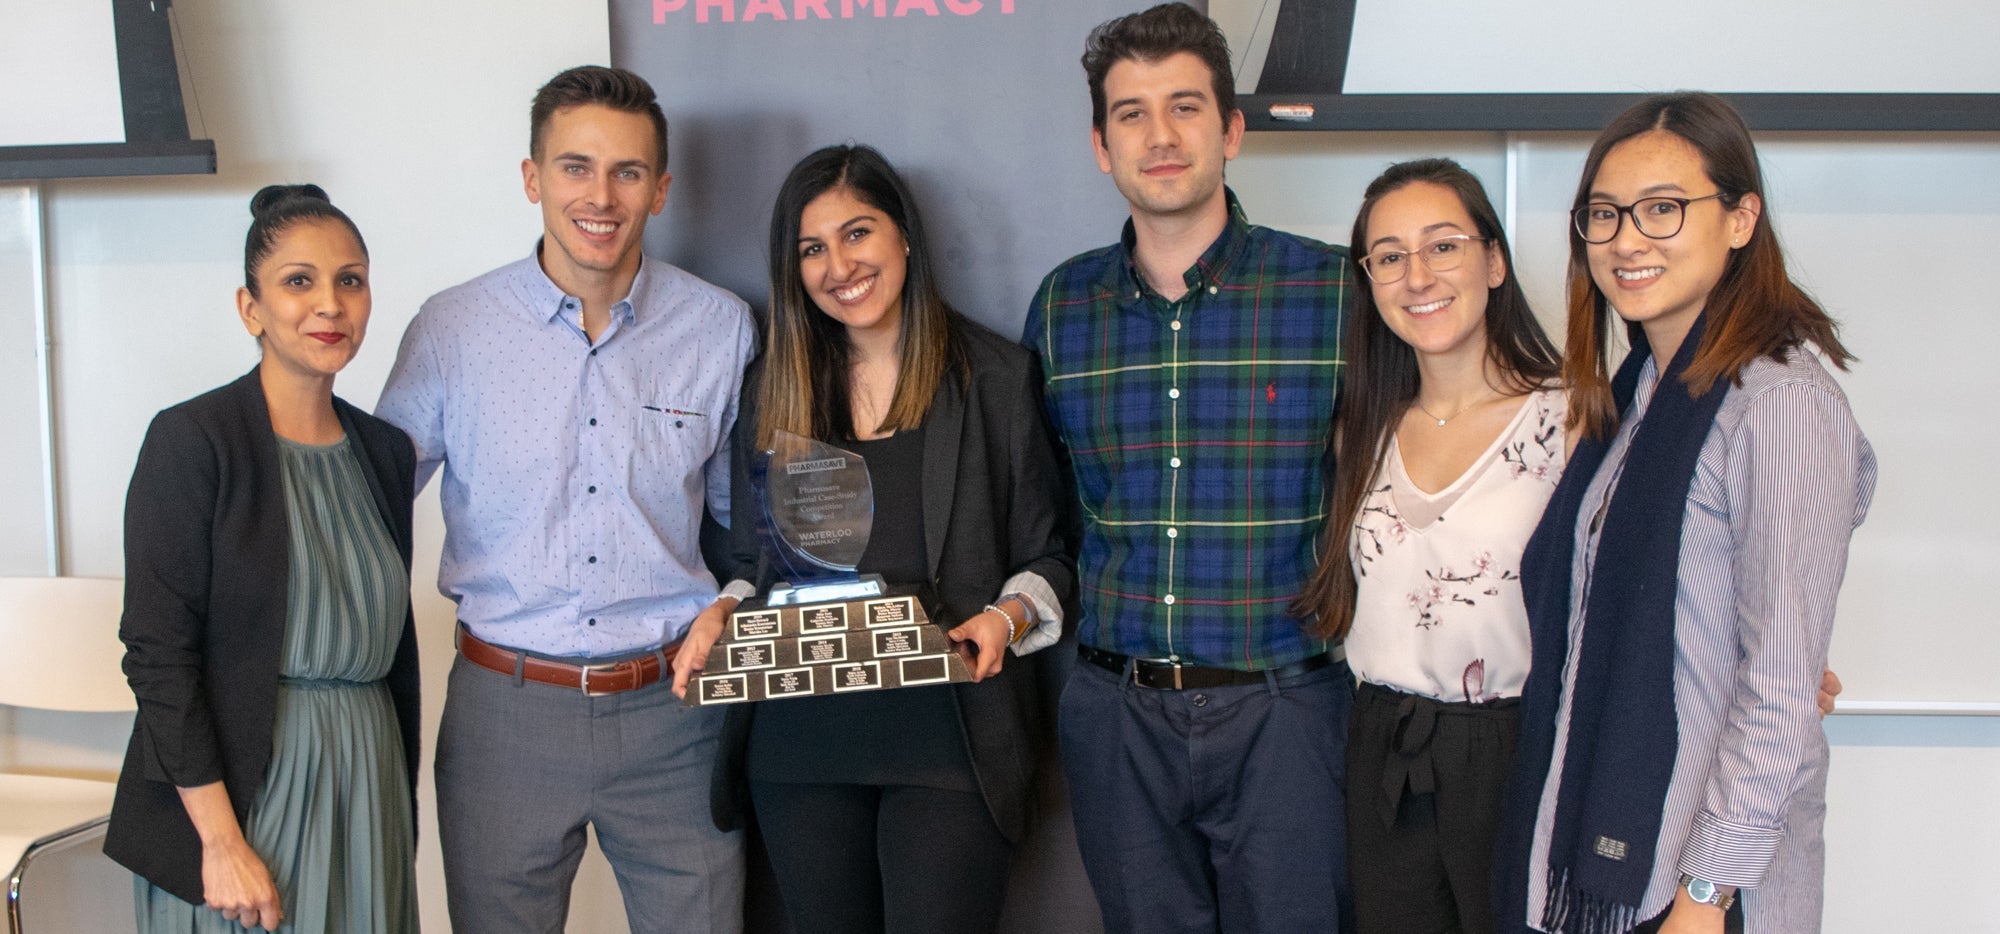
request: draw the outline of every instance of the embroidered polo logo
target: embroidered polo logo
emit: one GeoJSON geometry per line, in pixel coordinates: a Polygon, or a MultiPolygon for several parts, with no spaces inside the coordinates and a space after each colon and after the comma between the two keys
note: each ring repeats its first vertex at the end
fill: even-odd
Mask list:
{"type": "Polygon", "coordinates": [[[1269,383],[1266,388],[1266,393],[1267,403],[1275,404],[1277,397],[1275,383],[1269,383]]]}
{"type": "Polygon", "coordinates": [[[1618,840],[1603,836],[1598,836],[1595,841],[1594,848],[1596,854],[1610,860],[1623,862],[1627,857],[1629,846],[1625,841],[1618,840]]]}

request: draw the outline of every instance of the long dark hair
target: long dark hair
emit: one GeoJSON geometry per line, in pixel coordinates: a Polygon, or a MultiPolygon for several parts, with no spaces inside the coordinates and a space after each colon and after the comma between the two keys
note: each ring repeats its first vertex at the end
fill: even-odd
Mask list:
{"type": "MultiPolygon", "coordinates": [[[[1347,547],[1354,523],[1379,470],[1388,437],[1418,394],[1420,375],[1415,351],[1383,322],[1370,288],[1361,288],[1343,334],[1344,367],[1338,419],[1331,435],[1341,463],[1330,485],[1331,504],[1323,532],[1318,569],[1291,608],[1296,615],[1318,614],[1312,634],[1330,639],[1343,637],[1353,623],[1357,582],[1347,547]]],[[[1366,251],[1370,214],[1383,197],[1415,183],[1435,184],[1451,191],[1474,222],[1476,232],[1505,264],[1503,282],[1489,290],[1485,319],[1487,358],[1511,392],[1529,392],[1557,378],[1562,367],[1557,351],[1536,320],[1516,276],[1510,250],[1498,216],[1479,181],[1454,160],[1434,158],[1393,164],[1368,186],[1350,238],[1351,251],[1366,251]]]]}
{"type": "MultiPolygon", "coordinates": [[[[1664,130],[1684,140],[1699,153],[1708,178],[1720,188],[1722,205],[1732,210],[1754,193],[1762,204],[1749,240],[1730,254],[1721,277],[1704,303],[1705,331],[1682,381],[1691,395],[1703,395],[1720,379],[1740,380],[1741,370],[1760,355],[1781,359],[1787,350],[1810,341],[1827,360],[1843,370],[1854,358],[1839,341],[1837,323],[1787,274],[1752,137],[1740,116],[1725,100],[1710,93],[1686,91],[1650,96],[1614,118],[1591,146],[1571,209],[1584,207],[1607,154],[1621,142],[1653,130],[1664,130]]],[[[1614,311],[1594,283],[1589,267],[1588,246],[1572,227],[1567,282],[1568,313],[1565,376],[1569,391],[1570,424],[1587,437],[1608,437],[1620,420],[1610,387],[1609,344],[1614,311]]],[[[1627,322],[1627,339],[1637,339],[1640,325],[1627,322]]]]}
{"type": "Polygon", "coordinates": [[[939,292],[921,216],[904,180],[877,150],[864,145],[838,145],[819,149],[796,164],[781,186],[771,219],[769,249],[771,305],[767,320],[756,438],[760,449],[769,449],[776,429],[827,441],[849,436],[853,425],[850,395],[851,347],[843,324],[818,310],[804,289],[798,247],[802,211],[812,200],[831,190],[846,189],[898,226],[909,248],[903,294],[898,381],[880,430],[908,430],[920,426],[946,373],[968,379],[967,354],[954,312],[939,292]]]}

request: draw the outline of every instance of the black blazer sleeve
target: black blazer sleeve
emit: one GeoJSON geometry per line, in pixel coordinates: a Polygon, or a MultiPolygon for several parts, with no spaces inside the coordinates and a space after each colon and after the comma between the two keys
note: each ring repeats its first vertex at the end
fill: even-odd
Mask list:
{"type": "Polygon", "coordinates": [[[728,566],[720,583],[726,584],[733,579],[746,580],[758,587],[760,593],[776,581],[776,574],[764,552],[761,537],[762,510],[761,499],[753,487],[752,478],[761,453],[757,448],[758,396],[763,367],[761,358],[747,367],[739,398],[737,419],[731,433],[731,479],[728,566]]]}
{"type": "Polygon", "coordinates": [[[170,409],[156,416],[145,437],[127,496],[125,514],[126,571],[124,609],[119,633],[128,648],[122,665],[138,703],[134,740],[146,779],[192,788],[224,779],[221,747],[203,678],[212,554],[209,540],[218,497],[220,459],[210,439],[183,409],[170,409]]]}
{"type": "Polygon", "coordinates": [[[1009,562],[1017,573],[1028,570],[1044,578],[1064,605],[1066,621],[1074,616],[1075,565],[1064,538],[1062,500],[1064,485],[1054,448],[1044,421],[1041,379],[1036,365],[1012,367],[1013,383],[1000,398],[1005,399],[1009,472],[1008,499],[1000,515],[1006,516],[1009,533],[1009,562]]]}

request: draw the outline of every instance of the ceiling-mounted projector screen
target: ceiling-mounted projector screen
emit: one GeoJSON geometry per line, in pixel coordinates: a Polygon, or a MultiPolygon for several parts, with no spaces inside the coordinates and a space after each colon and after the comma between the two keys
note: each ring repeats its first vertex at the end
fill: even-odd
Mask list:
{"type": "Polygon", "coordinates": [[[1384,0],[1209,0],[1208,10],[1229,35],[1241,104],[1252,129],[1594,130],[1641,94],[1680,89],[1703,89],[1728,95],[1756,129],[1895,130],[2000,130],[2000,75],[1989,45],[2000,32],[2000,4],[1970,2],[1917,4],[1828,4],[1821,0],[1683,0],[1666,8],[1581,0],[1479,0],[1429,7],[1384,0]]]}
{"type": "Polygon", "coordinates": [[[36,179],[119,175],[206,174],[215,171],[213,142],[189,139],[165,0],[0,0],[0,150],[0,179],[36,179]]]}

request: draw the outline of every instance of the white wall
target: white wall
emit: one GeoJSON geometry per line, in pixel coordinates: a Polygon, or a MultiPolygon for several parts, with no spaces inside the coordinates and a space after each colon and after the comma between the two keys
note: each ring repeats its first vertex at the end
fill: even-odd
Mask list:
{"type": "MultiPolygon", "coordinates": [[[[526,105],[536,85],[563,66],[608,58],[604,5],[528,0],[452,5],[369,0],[322,4],[181,0],[174,5],[203,133],[216,139],[222,167],[217,177],[53,182],[47,188],[67,569],[74,574],[119,575],[122,495],[145,423],[156,409],[226,381],[254,363],[253,346],[231,314],[249,194],[270,181],[317,181],[358,221],[373,250],[376,313],[369,344],[342,379],[342,395],[372,406],[402,328],[425,295],[525,253],[539,224],[520,192],[516,166],[525,148],[526,105]]],[[[1996,670],[1984,600],[1942,622],[1948,599],[1979,595],[1996,522],[1990,411],[1999,379],[1981,357],[2000,332],[1981,274],[2000,235],[2000,136],[1780,137],[1764,143],[1780,225],[1800,273],[1841,320],[1863,363],[1846,379],[1858,417],[1882,450],[1882,485],[1855,552],[1887,570],[1850,586],[1842,623],[1834,664],[1850,676],[1850,698],[1915,700],[1930,683],[1996,670]],[[1948,622],[1976,635],[1936,656],[1885,664],[1948,622]],[[1934,529],[1963,530],[1941,544],[1934,529]]],[[[2000,830],[2000,719],[1835,718],[1827,930],[2000,931],[2000,894],[1986,878],[2000,830]]],[[[1391,160],[1438,153],[1460,157],[1501,198],[1506,148],[1494,134],[1358,135],[1253,134],[1230,176],[1255,221],[1343,241],[1364,183],[1391,160]]],[[[19,243],[0,226],[0,497],[9,534],[0,573],[41,573],[39,475],[31,445],[32,368],[19,243]]],[[[1533,297],[1554,329],[1560,308],[1561,216],[1587,138],[1551,134],[1521,140],[1519,267],[1533,297]]],[[[127,726],[121,718],[51,718],[0,715],[0,767],[102,774],[115,769],[127,726]]],[[[450,607],[430,586],[442,533],[433,492],[418,502],[417,597],[432,731],[449,658],[450,607]]],[[[624,930],[610,874],[594,859],[577,891],[577,932],[624,930]]],[[[446,931],[427,761],[419,868],[426,930],[446,931]]],[[[1106,217],[1100,240],[1110,240],[1119,219],[1106,217]]]]}

